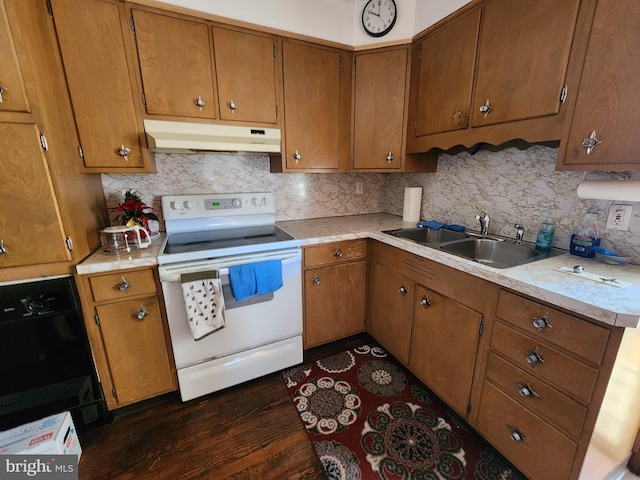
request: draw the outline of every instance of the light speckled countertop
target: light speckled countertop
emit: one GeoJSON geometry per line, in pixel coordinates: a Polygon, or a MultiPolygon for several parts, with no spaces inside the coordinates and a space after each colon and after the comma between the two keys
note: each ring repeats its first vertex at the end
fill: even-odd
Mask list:
{"type": "Polygon", "coordinates": [[[589,317],[609,325],[624,327],[640,327],[640,267],[633,265],[622,267],[611,266],[593,260],[566,254],[507,269],[497,269],[464,259],[433,248],[422,246],[413,242],[381,233],[385,230],[414,227],[415,223],[404,223],[401,217],[387,214],[372,214],[332,218],[279,222],[278,226],[302,241],[303,246],[321,243],[360,238],[372,238],[463,271],[532,297],[589,317]],[[620,288],[556,271],[560,267],[572,267],[578,263],[584,266],[587,271],[606,278],[615,278],[622,282],[632,282],[632,286],[620,288]]]}
{"type": "MultiPolygon", "coordinates": [[[[550,303],[609,325],[634,328],[640,326],[640,266],[631,265],[624,267],[612,266],[568,254],[562,255],[507,269],[496,269],[396,237],[381,232],[385,230],[414,227],[415,223],[404,223],[399,215],[375,214],[335,217],[277,222],[278,226],[300,240],[303,246],[359,238],[372,238],[463,271],[513,290],[550,303]],[[629,282],[634,285],[624,288],[620,288],[556,271],[560,267],[572,267],[579,263],[585,266],[587,271],[606,278],[615,278],[622,282],[629,282]]],[[[106,253],[99,250],[77,266],[77,273],[82,274],[100,273],[121,269],[158,265],[156,259],[164,239],[163,235],[147,249],[136,250],[127,255],[106,253]]]]}

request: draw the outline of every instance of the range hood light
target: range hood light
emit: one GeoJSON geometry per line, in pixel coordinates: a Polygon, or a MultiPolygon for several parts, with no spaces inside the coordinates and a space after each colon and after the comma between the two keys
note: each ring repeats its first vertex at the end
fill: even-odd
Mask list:
{"type": "Polygon", "coordinates": [[[280,153],[281,131],[277,128],[267,128],[244,126],[165,121],[144,119],[144,126],[149,149],[155,152],[170,153],[194,153],[202,151],[272,153],[280,153]]]}

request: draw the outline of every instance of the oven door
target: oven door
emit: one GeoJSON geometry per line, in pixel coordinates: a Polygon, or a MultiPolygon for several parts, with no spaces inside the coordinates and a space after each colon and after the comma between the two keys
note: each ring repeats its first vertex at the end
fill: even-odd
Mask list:
{"type": "Polygon", "coordinates": [[[207,377],[223,377],[235,368],[235,383],[225,380],[222,387],[218,384],[209,388],[208,392],[263,375],[271,357],[273,366],[271,371],[287,367],[302,361],[302,311],[301,252],[299,248],[288,249],[159,266],[159,273],[162,284],[172,344],[183,400],[187,399],[183,390],[184,378],[188,371],[190,377],[199,376],[207,383],[207,377]],[[188,325],[180,278],[181,274],[218,269],[225,294],[225,327],[199,340],[195,340],[188,325]],[[281,259],[283,286],[272,294],[257,295],[238,303],[233,299],[228,286],[229,282],[228,267],[260,262],[281,259]],[[216,373],[202,371],[208,365],[216,365],[216,373]]]}

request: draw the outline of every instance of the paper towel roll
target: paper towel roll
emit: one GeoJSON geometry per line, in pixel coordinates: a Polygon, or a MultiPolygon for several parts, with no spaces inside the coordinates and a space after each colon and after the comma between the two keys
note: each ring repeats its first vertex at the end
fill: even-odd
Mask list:
{"type": "Polygon", "coordinates": [[[640,202],[640,181],[604,181],[592,180],[594,181],[585,180],[578,185],[577,190],[577,196],[580,198],[640,202]]]}
{"type": "Polygon", "coordinates": [[[405,187],[404,197],[403,218],[403,222],[408,222],[417,223],[420,219],[421,203],[422,187],[405,187]]]}

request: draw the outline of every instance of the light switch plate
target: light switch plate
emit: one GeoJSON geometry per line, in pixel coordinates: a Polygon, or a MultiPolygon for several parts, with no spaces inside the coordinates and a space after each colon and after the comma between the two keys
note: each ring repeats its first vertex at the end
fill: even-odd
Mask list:
{"type": "Polygon", "coordinates": [[[629,227],[630,221],[632,215],[633,205],[622,205],[614,204],[610,206],[606,227],[608,229],[623,231],[627,231],[629,227]]]}

